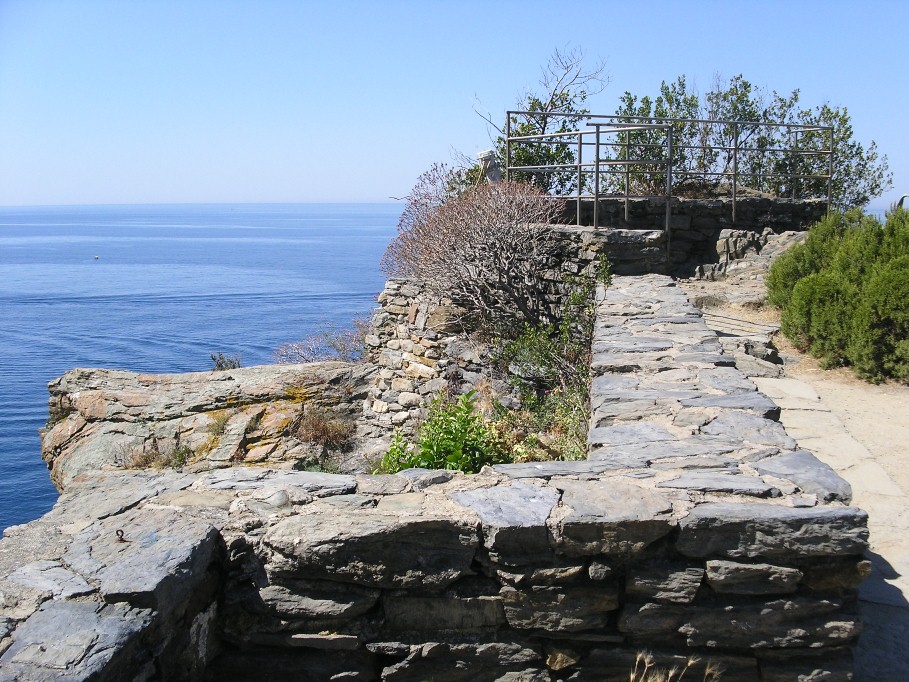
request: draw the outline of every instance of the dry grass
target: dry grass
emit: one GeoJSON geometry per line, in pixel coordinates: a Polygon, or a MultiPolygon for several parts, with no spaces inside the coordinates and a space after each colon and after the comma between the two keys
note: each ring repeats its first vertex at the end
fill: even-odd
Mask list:
{"type": "MultiPolygon", "coordinates": [[[[647,651],[642,651],[637,654],[634,666],[629,678],[630,682],[679,682],[685,678],[689,670],[699,666],[701,659],[691,656],[686,660],[684,665],[675,665],[668,670],[657,668],[654,655],[647,651]]],[[[718,682],[721,678],[722,668],[709,660],[704,667],[703,672],[702,682],[718,682]]]]}
{"type": "Polygon", "coordinates": [[[303,411],[292,426],[292,433],[302,441],[314,443],[335,450],[343,450],[349,445],[357,428],[353,422],[341,419],[326,411],[317,409],[309,409],[303,411]]]}

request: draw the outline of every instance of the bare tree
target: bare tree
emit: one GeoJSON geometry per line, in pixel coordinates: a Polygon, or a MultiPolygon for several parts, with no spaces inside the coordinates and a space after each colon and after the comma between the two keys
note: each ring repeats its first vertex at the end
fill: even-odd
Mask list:
{"type": "Polygon", "coordinates": [[[399,233],[389,246],[383,259],[383,268],[389,275],[412,277],[423,281],[436,291],[451,297],[496,325],[528,323],[535,326],[554,323],[557,319],[546,303],[543,271],[555,237],[550,225],[555,222],[562,209],[562,203],[529,186],[508,182],[472,187],[441,202],[450,189],[453,173],[441,165],[423,175],[411,194],[399,226],[399,233]]]}
{"type": "MultiPolygon", "coordinates": [[[[547,62],[542,68],[537,91],[527,89],[518,100],[516,108],[527,113],[511,115],[508,125],[513,136],[530,136],[575,131],[590,111],[583,106],[589,96],[601,93],[608,83],[608,78],[605,74],[606,63],[600,59],[588,68],[586,56],[582,48],[555,49],[547,62]]],[[[572,145],[556,137],[545,141],[527,141],[513,143],[511,154],[512,166],[536,166],[574,163],[575,157],[572,145]]],[[[512,174],[512,179],[533,184],[545,190],[565,194],[574,189],[577,178],[574,171],[519,171],[512,174]]],[[[505,164],[505,126],[496,125],[490,113],[477,112],[497,134],[494,141],[499,164],[505,164]]]]}

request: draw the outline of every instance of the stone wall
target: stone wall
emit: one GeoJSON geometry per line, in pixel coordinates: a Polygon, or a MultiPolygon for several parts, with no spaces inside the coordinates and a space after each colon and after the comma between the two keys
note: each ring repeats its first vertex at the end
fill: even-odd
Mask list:
{"type": "MultiPolygon", "coordinates": [[[[662,247],[664,260],[651,256],[650,261],[637,264],[633,248],[629,253],[629,261],[616,269],[619,274],[643,274],[647,272],[668,272],[685,277],[697,275],[701,265],[701,274],[722,274],[728,261],[742,257],[749,252],[758,253],[767,240],[785,232],[805,231],[827,213],[827,201],[818,199],[794,200],[763,197],[742,197],[737,200],[735,221],[733,220],[731,199],[671,199],[670,248],[667,262],[665,241],[654,236],[650,238],[652,245],[662,247]],[[645,263],[649,269],[640,269],[645,263]],[[710,267],[719,264],[723,267],[710,267]]],[[[629,219],[625,221],[625,201],[618,198],[600,201],[599,225],[612,230],[651,231],[665,232],[665,201],[657,199],[629,199],[629,219]]],[[[593,204],[582,201],[582,225],[593,225],[593,204]]],[[[565,213],[565,221],[574,222],[576,218],[575,202],[569,201],[565,213]]],[[[620,247],[618,255],[624,256],[620,247]]]]}
{"type": "MultiPolygon", "coordinates": [[[[666,277],[618,278],[614,287],[599,291],[594,347],[591,425],[588,460],[499,465],[472,476],[446,471],[411,470],[392,476],[338,475],[241,466],[206,472],[100,472],[75,476],[53,511],[33,523],[9,529],[0,543],[0,680],[89,679],[338,680],[627,680],[637,650],[650,649],[663,667],[700,656],[693,680],[709,661],[725,666],[724,681],[850,680],[850,649],[859,631],[854,590],[866,571],[867,515],[849,504],[850,486],[791,439],[776,420],[779,410],[740,373],[680,290],[666,277]]],[[[382,304],[403,308],[416,326],[420,310],[389,300],[382,304]]]]}

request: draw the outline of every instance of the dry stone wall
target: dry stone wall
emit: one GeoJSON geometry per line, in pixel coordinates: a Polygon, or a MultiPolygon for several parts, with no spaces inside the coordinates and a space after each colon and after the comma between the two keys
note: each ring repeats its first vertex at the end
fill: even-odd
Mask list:
{"type": "Polygon", "coordinates": [[[53,511],[33,523],[9,529],[0,543],[0,680],[472,680],[626,680],[638,650],[651,649],[662,667],[700,656],[695,680],[709,661],[724,666],[723,681],[850,680],[850,649],[860,631],[854,592],[866,570],[867,515],[851,505],[849,485],[794,442],[776,420],[778,409],[740,373],[680,290],[667,277],[618,278],[614,287],[599,291],[588,460],[499,465],[472,476],[446,471],[409,470],[392,476],[340,475],[241,466],[206,472],[99,472],[75,476],[53,511]]]}
{"type": "MultiPolygon", "coordinates": [[[[629,199],[629,220],[625,220],[625,202],[621,199],[609,199],[600,201],[599,224],[608,228],[624,245],[606,246],[607,251],[617,262],[616,272],[620,274],[671,273],[681,276],[718,277],[724,274],[729,263],[750,254],[760,253],[763,246],[777,235],[788,232],[804,232],[827,213],[827,201],[818,199],[798,200],[765,197],[745,196],[737,199],[734,220],[731,199],[671,199],[670,243],[667,256],[664,232],[665,224],[665,201],[658,199],[629,199]],[[632,246],[634,239],[625,233],[650,232],[650,237],[640,239],[644,248],[653,251],[645,256],[632,246]]],[[[582,225],[593,225],[593,204],[582,201],[582,225]]],[[[574,222],[576,218],[576,204],[569,202],[565,212],[566,221],[574,222]]]]}

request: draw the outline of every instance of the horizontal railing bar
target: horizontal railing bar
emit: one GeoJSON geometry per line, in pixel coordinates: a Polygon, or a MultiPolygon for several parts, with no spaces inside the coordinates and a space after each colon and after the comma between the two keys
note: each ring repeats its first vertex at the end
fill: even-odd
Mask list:
{"type": "Polygon", "coordinates": [[[717,125],[730,125],[734,124],[746,127],[779,127],[808,132],[817,131],[832,131],[834,127],[812,124],[805,124],[743,121],[738,121],[723,119],[706,119],[671,117],[642,117],[619,115],[599,115],[589,114],[579,117],[575,114],[557,112],[506,111],[507,115],[545,116],[562,117],[571,116],[577,118],[583,118],[589,122],[593,119],[604,119],[624,121],[630,122],[635,119],[646,121],[667,121],[671,123],[693,123],[717,125]]]}

